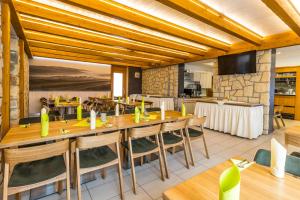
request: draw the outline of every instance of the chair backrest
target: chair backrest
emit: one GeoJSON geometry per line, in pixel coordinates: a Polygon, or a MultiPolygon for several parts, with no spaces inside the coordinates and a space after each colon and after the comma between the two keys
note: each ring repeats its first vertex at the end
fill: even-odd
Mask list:
{"type": "Polygon", "coordinates": [[[133,109],[125,109],[124,112],[124,114],[132,114],[136,111],[133,109]]]}
{"type": "Polygon", "coordinates": [[[13,149],[6,149],[4,150],[4,154],[5,162],[9,164],[11,169],[12,168],[19,163],[23,163],[33,161],[40,160],[60,155],[62,155],[67,152],[68,152],[69,148],[69,140],[64,140],[62,141],[44,145],[30,147],[13,149]]]}
{"type": "Polygon", "coordinates": [[[277,114],[278,114],[282,113],[283,109],[283,106],[274,106],[274,113],[277,114]]]}
{"type": "Polygon", "coordinates": [[[95,136],[81,137],[77,138],[76,143],[77,148],[82,149],[87,149],[92,148],[99,147],[111,144],[118,143],[119,143],[120,139],[120,135],[121,136],[119,131],[116,131],[111,133],[95,136]]]}
{"type": "Polygon", "coordinates": [[[63,117],[64,121],[65,120],[77,119],[77,114],[64,114],[63,117]]]}
{"type": "Polygon", "coordinates": [[[194,117],[189,119],[188,118],[187,125],[188,126],[201,126],[205,123],[206,117],[194,117]]]}
{"type": "MultiPolygon", "coordinates": [[[[300,158],[291,155],[287,155],[286,160],[285,166],[285,170],[286,172],[296,176],[299,176],[300,178],[300,158]]],[[[257,163],[261,165],[268,166],[268,167],[270,166],[271,158],[271,152],[267,150],[263,149],[259,149],[256,153],[254,160],[257,163]]]]}
{"type": "MultiPolygon", "coordinates": [[[[22,125],[34,123],[39,123],[41,122],[41,118],[39,117],[31,117],[27,118],[23,118],[19,119],[19,125],[22,125]]],[[[51,115],[49,115],[49,121],[55,121],[55,116],[51,115]]]]}
{"type": "Polygon", "coordinates": [[[152,108],[146,108],[146,111],[149,112],[161,111],[162,110],[158,107],[154,107],[152,108]]]}
{"type": "Polygon", "coordinates": [[[186,120],[179,120],[181,121],[170,122],[164,123],[163,122],[161,131],[164,132],[176,131],[177,130],[184,129],[186,126],[186,120]]]}
{"type": "Polygon", "coordinates": [[[148,126],[143,127],[135,128],[130,129],[129,133],[129,137],[137,139],[138,138],[139,138],[155,135],[159,134],[159,133],[161,129],[161,125],[159,123],[158,125],[148,126]]]}

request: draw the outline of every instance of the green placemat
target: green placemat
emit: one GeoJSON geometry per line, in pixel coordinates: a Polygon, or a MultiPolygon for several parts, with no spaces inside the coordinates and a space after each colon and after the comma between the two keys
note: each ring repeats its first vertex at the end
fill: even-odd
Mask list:
{"type": "MultiPolygon", "coordinates": [[[[88,119],[85,119],[78,122],[79,123],[74,124],[74,126],[81,127],[88,127],[90,126],[90,122],[89,124],[88,119]]],[[[103,122],[99,119],[96,119],[96,127],[99,127],[97,128],[101,127],[107,123],[108,122],[103,122]]]]}

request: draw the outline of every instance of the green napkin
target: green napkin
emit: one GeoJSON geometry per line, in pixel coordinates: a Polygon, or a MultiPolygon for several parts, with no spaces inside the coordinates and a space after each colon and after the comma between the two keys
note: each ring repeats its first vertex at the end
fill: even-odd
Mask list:
{"type": "Polygon", "coordinates": [[[144,98],[145,97],[142,97],[141,108],[141,113],[144,114],[145,109],[144,98]]]}
{"type": "Polygon", "coordinates": [[[49,129],[49,119],[48,114],[45,113],[41,115],[41,135],[42,137],[46,137],[48,135],[49,129]]]}
{"type": "Polygon", "coordinates": [[[219,200],[239,200],[240,198],[240,172],[237,166],[235,165],[232,166],[232,167],[225,170],[221,175],[219,181],[220,190],[219,191],[219,200]]]}
{"type": "Polygon", "coordinates": [[[77,105],[77,120],[81,120],[82,118],[82,108],[80,104],[78,107],[77,105]]]}
{"type": "Polygon", "coordinates": [[[181,115],[182,113],[182,117],[185,117],[186,115],[186,108],[184,103],[182,103],[181,113],[182,111],[181,115]]]}
{"type": "MultiPolygon", "coordinates": [[[[81,127],[89,127],[90,125],[90,123],[88,119],[83,119],[85,120],[82,120],[72,126],[81,127]]],[[[108,122],[103,122],[99,119],[96,119],[96,127],[99,128],[106,124],[108,122]]]]}
{"type": "Polygon", "coordinates": [[[135,123],[139,123],[140,121],[140,111],[137,106],[136,108],[135,106],[135,110],[134,119],[135,123]]]}

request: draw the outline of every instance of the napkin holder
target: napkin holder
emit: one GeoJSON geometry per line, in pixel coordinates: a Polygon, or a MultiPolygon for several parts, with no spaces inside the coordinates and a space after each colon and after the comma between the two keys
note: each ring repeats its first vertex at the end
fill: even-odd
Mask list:
{"type": "Polygon", "coordinates": [[[91,110],[90,113],[90,129],[92,130],[96,129],[96,114],[94,110],[91,110]]]}
{"type": "Polygon", "coordinates": [[[275,176],[279,178],[284,178],[285,174],[285,163],[286,159],[287,151],[277,140],[273,138],[271,141],[271,173],[275,176]]]}

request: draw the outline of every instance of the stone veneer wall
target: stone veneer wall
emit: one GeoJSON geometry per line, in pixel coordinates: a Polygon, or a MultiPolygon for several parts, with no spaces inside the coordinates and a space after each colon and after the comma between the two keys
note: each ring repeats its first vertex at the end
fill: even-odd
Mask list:
{"type": "Polygon", "coordinates": [[[178,65],[174,65],[174,66],[163,67],[159,68],[146,69],[142,71],[142,93],[144,94],[148,94],[159,95],[177,97],[178,95],[178,65]]]}
{"type": "Polygon", "coordinates": [[[214,97],[221,97],[219,98],[229,97],[230,100],[251,103],[263,104],[264,108],[264,133],[267,134],[271,128],[269,124],[270,96],[270,88],[271,71],[272,67],[271,58],[272,55],[271,50],[267,50],[263,51],[257,51],[257,59],[256,69],[257,73],[250,74],[236,75],[225,75],[219,76],[217,72],[218,70],[217,66],[215,67],[213,81],[213,91],[214,97]]]}

